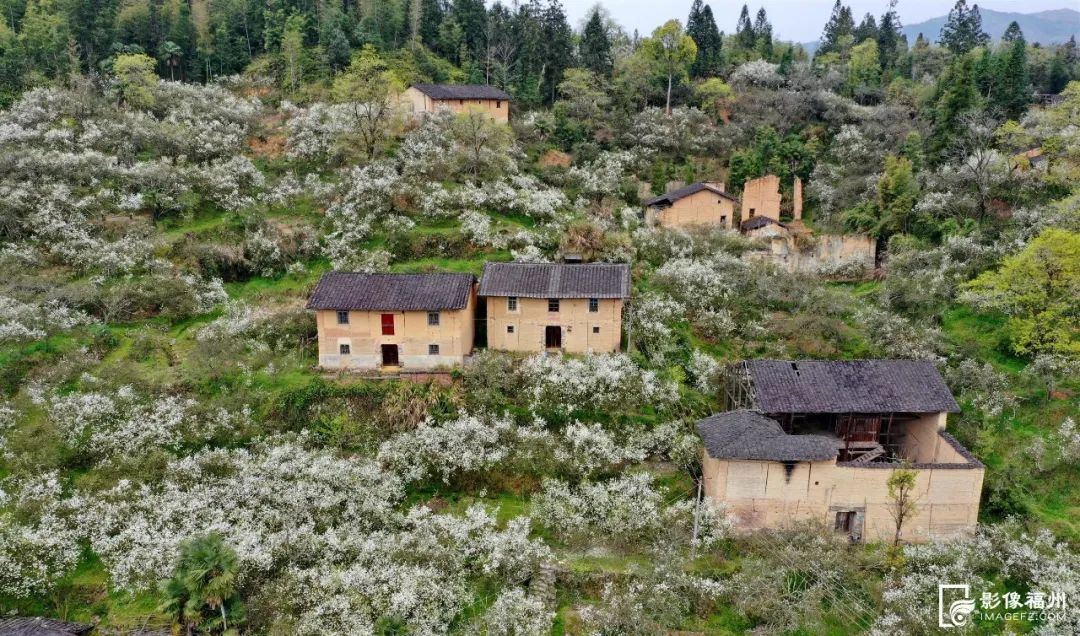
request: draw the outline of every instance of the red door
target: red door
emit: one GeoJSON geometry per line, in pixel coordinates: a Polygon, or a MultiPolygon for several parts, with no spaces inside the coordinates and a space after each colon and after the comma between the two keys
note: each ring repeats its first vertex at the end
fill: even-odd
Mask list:
{"type": "Polygon", "coordinates": [[[394,335],[394,314],[381,314],[382,335],[394,335]]]}

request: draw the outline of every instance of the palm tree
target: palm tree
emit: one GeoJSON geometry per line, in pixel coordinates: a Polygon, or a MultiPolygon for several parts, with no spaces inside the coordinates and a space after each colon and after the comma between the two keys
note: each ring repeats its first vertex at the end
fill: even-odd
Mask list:
{"type": "Polygon", "coordinates": [[[201,633],[224,634],[237,634],[236,626],[244,620],[244,608],[236,589],[237,567],[237,556],[220,535],[213,534],[191,539],[180,544],[180,556],[172,578],[166,582],[164,589],[167,599],[162,609],[182,625],[189,636],[197,630],[201,633]]]}
{"type": "Polygon", "coordinates": [[[170,80],[175,80],[175,76],[174,71],[176,66],[179,66],[180,60],[184,50],[178,45],[170,40],[163,44],[161,52],[165,59],[166,64],[170,70],[170,80]]]}

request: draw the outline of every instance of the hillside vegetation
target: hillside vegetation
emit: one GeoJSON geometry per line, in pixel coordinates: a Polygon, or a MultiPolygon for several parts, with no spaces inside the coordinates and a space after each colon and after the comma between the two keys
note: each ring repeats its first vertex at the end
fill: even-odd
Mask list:
{"type": "Polygon", "coordinates": [[[1070,595],[1068,611],[1042,620],[971,625],[968,632],[1080,633],[1080,304],[1080,65],[1075,45],[1036,46],[1013,27],[993,46],[964,2],[957,3],[941,44],[903,40],[895,11],[858,25],[839,1],[815,57],[773,38],[767,16],[721,16],[696,1],[685,27],[674,19],[644,38],[628,35],[603,11],[572,30],[557,0],[485,7],[481,0],[342,3],[244,2],[13,2],[0,33],[0,306],[0,614],[43,615],[96,623],[103,634],[150,628],[209,634],[649,634],[670,633],[906,634],[936,631],[937,583],[965,582],[980,590],[1060,590],[1070,595]],[[948,429],[987,466],[979,531],[971,538],[922,546],[853,545],[818,526],[738,536],[722,509],[694,503],[702,449],[692,424],[719,409],[726,364],[746,358],[931,359],[963,406],[948,429]],[[485,261],[549,261],[573,252],[587,260],[631,263],[634,290],[624,316],[624,354],[521,356],[480,349],[445,385],[322,373],[307,295],[326,270],[479,273],[485,261]],[[672,182],[723,181],[736,196],[745,179],[779,174],[788,201],[795,176],[807,183],[806,224],[818,232],[870,234],[879,241],[882,265],[877,271],[794,274],[745,255],[762,247],[734,231],[643,228],[641,200],[672,182]],[[475,113],[407,117],[395,106],[398,92],[418,81],[492,83],[514,94],[509,127],[475,113]]]}

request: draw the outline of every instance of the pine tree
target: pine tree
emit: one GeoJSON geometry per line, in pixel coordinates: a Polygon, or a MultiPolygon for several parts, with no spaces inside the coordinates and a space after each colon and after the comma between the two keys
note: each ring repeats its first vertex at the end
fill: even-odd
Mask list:
{"type": "Polygon", "coordinates": [[[595,10],[587,23],[583,32],[579,47],[579,53],[582,66],[603,77],[610,77],[612,69],[611,45],[599,10],[595,10]]]}
{"type": "Polygon", "coordinates": [[[892,67],[895,63],[899,55],[899,51],[903,36],[901,30],[902,26],[898,15],[895,9],[897,0],[890,0],[888,11],[882,16],[878,31],[877,40],[881,66],[883,70],[892,67]]]}
{"type": "Polygon", "coordinates": [[[735,36],[736,42],[740,48],[746,51],[754,50],[755,46],[755,33],[750,19],[748,6],[744,4],[741,11],[737,24],[735,36]]]}
{"type": "Polygon", "coordinates": [[[464,47],[470,59],[474,61],[482,59],[486,50],[487,13],[483,0],[454,0],[450,12],[456,22],[461,27],[464,47]]]}
{"type": "Polygon", "coordinates": [[[941,31],[939,42],[955,54],[960,55],[985,44],[989,41],[989,37],[982,29],[981,16],[977,5],[973,5],[970,10],[967,6],[966,0],[958,0],[950,11],[946,22],[941,31]]]}
{"type": "Polygon", "coordinates": [[[1007,119],[1018,119],[1023,114],[1031,100],[1031,92],[1027,66],[1026,42],[1018,24],[1014,21],[1009,26],[1002,41],[1008,45],[1000,67],[1000,89],[994,102],[1007,119]]]}
{"type": "Polygon", "coordinates": [[[702,0],[694,0],[688,19],[686,32],[695,42],[698,48],[697,56],[690,69],[691,77],[695,78],[713,76],[718,73],[721,61],[722,38],[709,5],[703,5],[702,0]]]}
{"type": "Polygon", "coordinates": [[[854,23],[851,8],[841,4],[841,0],[836,0],[830,19],[825,25],[820,45],[817,50],[818,54],[840,51],[842,37],[853,35],[854,23]]]}
{"type": "Polygon", "coordinates": [[[975,84],[973,63],[970,56],[963,55],[958,57],[942,74],[938,81],[935,93],[935,106],[933,118],[933,134],[930,140],[930,153],[935,158],[942,159],[959,133],[959,120],[963,113],[979,106],[979,99],[975,84]]]}
{"type": "Polygon", "coordinates": [[[439,42],[439,31],[444,15],[444,10],[441,0],[421,0],[420,9],[419,35],[422,43],[429,48],[433,50],[437,50],[439,42]]]}
{"type": "Polygon", "coordinates": [[[753,30],[755,45],[756,50],[763,59],[767,60],[771,59],[773,52],[772,25],[768,20],[765,9],[761,7],[758,12],[755,19],[753,30]]]}
{"type": "Polygon", "coordinates": [[[565,70],[571,66],[573,61],[573,39],[572,30],[566,18],[565,13],[559,0],[550,0],[547,6],[542,12],[542,43],[544,54],[542,67],[545,102],[549,104],[554,102],[556,95],[556,90],[565,70]]]}
{"type": "Polygon", "coordinates": [[[855,29],[853,33],[854,37],[854,43],[859,44],[868,39],[872,39],[876,40],[878,36],[878,28],[876,20],[872,14],[867,13],[860,24],[855,29]]]}

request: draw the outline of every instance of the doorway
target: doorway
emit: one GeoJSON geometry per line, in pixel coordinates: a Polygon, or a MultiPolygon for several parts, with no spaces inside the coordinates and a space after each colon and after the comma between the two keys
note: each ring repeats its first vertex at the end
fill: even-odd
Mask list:
{"type": "Polygon", "coordinates": [[[398,345],[387,345],[381,345],[382,359],[382,365],[385,367],[393,367],[399,365],[399,350],[398,345]]]}
{"type": "Polygon", "coordinates": [[[561,327],[556,325],[557,326],[545,326],[545,348],[552,349],[562,349],[562,332],[561,327]]]}

